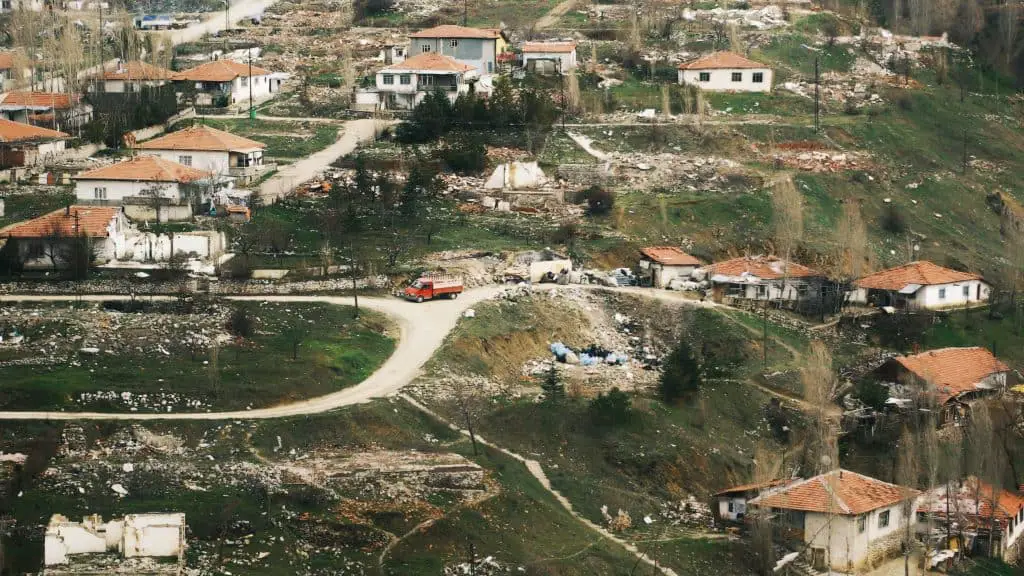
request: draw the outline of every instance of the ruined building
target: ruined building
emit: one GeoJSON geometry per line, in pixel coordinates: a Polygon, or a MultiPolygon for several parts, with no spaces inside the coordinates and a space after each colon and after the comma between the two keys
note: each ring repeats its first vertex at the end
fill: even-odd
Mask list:
{"type": "Polygon", "coordinates": [[[119,574],[160,575],[181,574],[184,563],[185,537],[185,518],[183,513],[162,514],[129,514],[122,519],[104,522],[98,514],[86,517],[80,522],[72,522],[60,514],[53,515],[45,532],[44,575],[119,574]]]}

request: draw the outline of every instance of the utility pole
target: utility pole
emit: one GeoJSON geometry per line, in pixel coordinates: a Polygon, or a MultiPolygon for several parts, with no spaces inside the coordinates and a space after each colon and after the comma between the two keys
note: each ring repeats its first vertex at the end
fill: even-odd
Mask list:
{"type": "Polygon", "coordinates": [[[816,53],[815,60],[815,105],[814,109],[815,121],[815,131],[816,133],[820,132],[820,58],[816,53]]]}
{"type": "Polygon", "coordinates": [[[560,80],[560,86],[562,109],[561,119],[562,131],[564,134],[565,130],[565,117],[567,109],[567,105],[565,95],[565,81],[564,76],[562,73],[562,61],[560,57],[557,61],[557,68],[560,80]]]}
{"type": "Polygon", "coordinates": [[[253,105],[253,84],[252,65],[251,46],[248,50],[248,70],[249,78],[248,76],[249,92],[249,118],[251,124],[255,119],[255,111],[253,105]]]}

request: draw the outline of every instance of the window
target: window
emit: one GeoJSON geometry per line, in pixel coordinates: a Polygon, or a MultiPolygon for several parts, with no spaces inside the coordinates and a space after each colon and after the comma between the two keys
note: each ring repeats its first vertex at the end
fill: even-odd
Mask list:
{"type": "Polygon", "coordinates": [[[94,199],[99,200],[107,200],[107,189],[104,187],[94,187],[94,199]]]}
{"type": "Polygon", "coordinates": [[[857,533],[863,533],[866,528],[866,522],[867,516],[860,516],[857,520],[857,533]]]}
{"type": "Polygon", "coordinates": [[[383,74],[383,84],[386,85],[393,85],[394,83],[394,75],[389,74],[385,74],[384,76],[383,74]]]}
{"type": "Polygon", "coordinates": [[[919,511],[918,513],[917,511],[917,522],[922,523],[926,523],[928,520],[927,514],[928,513],[919,511]]]}
{"type": "Polygon", "coordinates": [[[742,82],[742,73],[740,72],[733,72],[731,76],[732,82],[742,82]]]}
{"type": "Polygon", "coordinates": [[[192,166],[192,155],[182,155],[178,157],[178,163],[187,166],[192,166]]]}
{"type": "Polygon", "coordinates": [[[428,44],[424,44],[422,45],[421,46],[421,52],[426,53],[431,51],[431,46],[428,44]]]}
{"type": "Polygon", "coordinates": [[[240,81],[242,87],[247,87],[249,84],[249,78],[247,77],[242,77],[241,76],[240,81]]]}
{"type": "Polygon", "coordinates": [[[729,503],[728,501],[728,512],[733,513],[734,511],[734,504],[731,500],[729,503]]]}
{"type": "Polygon", "coordinates": [[[944,300],[946,297],[946,289],[944,288],[940,288],[938,294],[938,296],[940,300],[944,300]]]}
{"type": "Polygon", "coordinates": [[[764,74],[760,72],[757,72],[752,74],[752,82],[755,83],[763,83],[764,79],[764,74]]]}
{"type": "Polygon", "coordinates": [[[709,82],[710,80],[710,76],[711,76],[709,72],[702,72],[700,73],[699,74],[699,81],[702,82],[709,82]]]}
{"type": "Polygon", "coordinates": [[[459,44],[459,41],[456,39],[451,39],[449,42],[450,47],[457,48],[459,44]]]}
{"type": "Polygon", "coordinates": [[[963,285],[963,295],[965,299],[969,298],[970,294],[970,287],[969,285],[965,285],[964,287],[963,285]]]}
{"type": "Polygon", "coordinates": [[[411,75],[409,74],[404,74],[400,75],[400,84],[403,85],[407,85],[411,84],[411,75]]]}
{"type": "Polygon", "coordinates": [[[428,86],[432,86],[434,83],[435,78],[432,76],[421,76],[420,79],[420,84],[423,85],[428,86]]]}
{"type": "Polygon", "coordinates": [[[888,527],[890,518],[890,511],[886,509],[886,511],[879,513],[878,522],[878,527],[883,528],[888,527]]]}
{"type": "Polygon", "coordinates": [[[493,71],[493,62],[488,62],[487,65],[487,69],[489,73],[492,73],[493,71]]]}

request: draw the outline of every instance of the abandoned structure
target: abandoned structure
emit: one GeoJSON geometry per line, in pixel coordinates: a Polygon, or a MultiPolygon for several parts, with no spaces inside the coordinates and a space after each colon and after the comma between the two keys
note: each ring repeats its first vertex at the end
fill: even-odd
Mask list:
{"type": "Polygon", "coordinates": [[[81,242],[85,242],[88,257],[99,263],[124,257],[127,236],[130,226],[120,207],[68,206],[35,219],[10,225],[0,230],[0,248],[13,243],[21,263],[26,269],[61,269],[71,267],[81,242]]]}
{"type": "Polygon", "coordinates": [[[892,397],[900,401],[911,402],[915,399],[922,403],[935,405],[939,410],[937,425],[942,426],[958,422],[969,414],[970,403],[980,398],[1000,393],[1006,388],[1010,368],[985,348],[977,347],[937,349],[915,355],[894,357],[875,370],[874,377],[889,388],[892,397]]]}
{"type": "Polygon", "coordinates": [[[773,70],[764,65],[732,52],[717,52],[691,61],[680,64],[678,68],[678,83],[682,85],[692,85],[706,91],[727,92],[772,92],[773,70]]]}
{"type": "Polygon", "coordinates": [[[945,268],[928,261],[915,261],[905,265],[881,271],[856,280],[849,299],[853,303],[909,309],[937,309],[965,306],[989,301],[991,286],[979,275],[945,268]]]}
{"type": "Polygon", "coordinates": [[[701,261],[676,247],[670,246],[656,246],[640,249],[639,272],[638,276],[641,285],[659,288],[667,288],[676,278],[685,280],[689,279],[693,272],[702,265],[701,261]]]}
{"type": "Polygon", "coordinates": [[[824,275],[810,268],[772,256],[747,256],[713,264],[705,269],[712,287],[713,299],[717,302],[736,300],[791,301],[816,300],[820,298],[825,280],[824,275]]]}
{"type": "Polygon", "coordinates": [[[942,541],[941,548],[970,551],[973,555],[990,556],[1001,558],[1004,562],[1015,564],[1021,557],[1022,540],[1021,536],[1024,532],[1024,497],[1018,492],[998,488],[971,475],[961,481],[938,486],[924,493],[918,502],[918,520],[917,529],[920,538],[931,545],[935,541],[942,541]],[[952,542],[946,542],[947,535],[951,537],[952,542]]]}
{"type": "Polygon", "coordinates": [[[265,144],[203,125],[198,125],[173,132],[138,145],[137,148],[147,154],[158,156],[165,160],[221,176],[230,176],[243,185],[257,180],[265,169],[264,158],[265,144]]]}
{"type": "Polygon", "coordinates": [[[564,73],[577,67],[577,44],[573,41],[567,42],[525,42],[522,47],[522,64],[524,68],[531,69],[537,72],[558,73],[564,73]]]}
{"type": "Polygon", "coordinates": [[[719,519],[730,522],[742,522],[746,515],[747,502],[759,496],[797,481],[797,479],[776,479],[768,481],[735,486],[715,493],[714,497],[718,504],[717,512],[719,519]]]}
{"type": "Polygon", "coordinates": [[[802,549],[806,547],[809,563],[815,568],[854,572],[899,553],[905,537],[908,521],[913,529],[917,517],[906,509],[920,493],[915,490],[891,484],[843,469],[839,469],[773,490],[748,502],[748,514],[751,508],[768,513],[786,539],[802,549]]]}
{"type": "Polygon", "coordinates": [[[208,201],[223,182],[217,179],[213,174],[155,156],[142,155],[120,163],[84,172],[73,177],[78,202],[97,205],[123,205],[129,218],[141,220],[190,220],[197,207],[208,201]]]}
{"type": "Polygon", "coordinates": [[[70,138],[68,134],[50,129],[8,120],[0,119],[0,168],[7,168],[29,166],[41,164],[62,154],[65,149],[66,140],[70,138]]]}
{"type": "Polygon", "coordinates": [[[80,522],[73,522],[59,514],[53,515],[45,532],[44,549],[45,574],[108,574],[112,573],[157,574],[180,574],[184,564],[186,517],[181,513],[165,514],[129,514],[122,519],[105,522],[97,515],[86,517],[80,522]],[[157,558],[173,560],[157,562],[145,560],[157,558]]]}

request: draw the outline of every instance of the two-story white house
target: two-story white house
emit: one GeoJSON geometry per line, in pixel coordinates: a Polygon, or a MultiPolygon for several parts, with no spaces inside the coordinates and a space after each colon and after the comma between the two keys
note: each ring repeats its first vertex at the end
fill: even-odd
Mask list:
{"type": "Polygon", "coordinates": [[[915,502],[920,493],[916,490],[891,484],[843,469],[793,483],[753,499],[747,503],[748,515],[755,509],[770,514],[783,535],[806,545],[809,563],[816,569],[830,569],[851,573],[858,572],[899,553],[907,535],[907,523],[912,532],[916,523],[915,502]]]}
{"type": "Polygon", "coordinates": [[[248,183],[257,179],[265,168],[264,157],[265,144],[204,125],[197,125],[170,133],[137,145],[136,148],[145,154],[154,155],[166,160],[221,176],[230,176],[235,178],[241,183],[248,183]]]}
{"type": "Polygon", "coordinates": [[[682,85],[692,85],[707,91],[728,92],[768,92],[772,91],[773,70],[764,65],[732,52],[717,52],[678,65],[678,83],[682,85]]]}
{"type": "Polygon", "coordinates": [[[165,85],[173,79],[176,72],[141,61],[135,61],[123,62],[119,60],[114,66],[93,78],[88,89],[94,92],[117,93],[124,93],[139,92],[143,86],[150,87],[156,87],[165,85]]]}
{"type": "Polygon", "coordinates": [[[223,59],[211,61],[178,73],[173,77],[176,82],[192,84],[197,92],[206,98],[198,97],[196,102],[202,105],[215,104],[219,98],[226,98],[228,103],[245,102],[251,97],[256,101],[267,97],[272,93],[280,90],[280,79],[274,78],[270,71],[245,63],[223,59]]]}
{"type": "Polygon", "coordinates": [[[374,90],[365,90],[357,92],[357,104],[372,104],[381,109],[406,110],[412,109],[421,102],[426,95],[434,91],[440,90],[453,102],[461,94],[469,91],[471,82],[479,78],[476,67],[458,61],[451,57],[433,53],[423,53],[407,59],[400,63],[385,67],[376,74],[376,86],[374,90]]]}
{"type": "Polygon", "coordinates": [[[449,56],[463,63],[472,65],[480,75],[492,74],[497,71],[497,57],[508,50],[508,41],[499,29],[482,29],[451,25],[443,25],[413,33],[410,38],[409,58],[428,53],[449,56]]]}
{"type": "Polygon", "coordinates": [[[976,305],[989,301],[991,286],[978,274],[957,271],[937,265],[928,261],[916,261],[907,264],[868,275],[853,282],[854,290],[848,295],[851,303],[912,309],[938,309],[976,305]]]}
{"type": "Polygon", "coordinates": [[[81,173],[73,177],[77,201],[82,204],[123,206],[128,217],[134,220],[189,220],[199,206],[210,201],[216,189],[224,182],[209,172],[190,167],[152,155],[141,155],[125,161],[81,173]]]}

